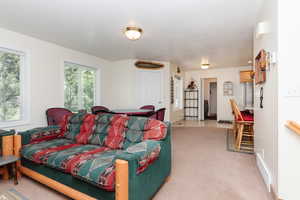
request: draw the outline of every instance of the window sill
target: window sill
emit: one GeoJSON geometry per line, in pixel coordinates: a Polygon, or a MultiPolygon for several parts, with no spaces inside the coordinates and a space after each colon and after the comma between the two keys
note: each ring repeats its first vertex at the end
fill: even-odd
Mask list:
{"type": "Polygon", "coordinates": [[[29,120],[23,120],[19,121],[16,121],[4,123],[0,123],[0,129],[7,128],[14,128],[20,126],[29,125],[29,123],[30,125],[29,120]]]}

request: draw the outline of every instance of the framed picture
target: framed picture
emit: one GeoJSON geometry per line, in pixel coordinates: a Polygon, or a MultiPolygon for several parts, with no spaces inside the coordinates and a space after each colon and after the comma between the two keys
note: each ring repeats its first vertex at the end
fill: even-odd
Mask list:
{"type": "Polygon", "coordinates": [[[266,80],[266,71],[268,64],[268,55],[266,51],[265,50],[261,50],[255,59],[255,83],[257,84],[261,84],[265,82],[266,80]]]}

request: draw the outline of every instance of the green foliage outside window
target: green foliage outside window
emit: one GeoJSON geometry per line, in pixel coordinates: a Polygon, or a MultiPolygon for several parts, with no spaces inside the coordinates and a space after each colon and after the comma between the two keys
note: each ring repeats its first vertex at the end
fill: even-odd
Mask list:
{"type": "Polygon", "coordinates": [[[95,101],[95,81],[96,71],[92,69],[73,63],[65,62],[65,83],[64,87],[65,103],[65,107],[69,109],[74,112],[82,109],[89,110],[94,105],[95,101]]]}
{"type": "Polygon", "coordinates": [[[20,120],[21,116],[20,92],[20,67],[21,57],[20,55],[0,50],[0,122],[18,120],[20,120]]]}

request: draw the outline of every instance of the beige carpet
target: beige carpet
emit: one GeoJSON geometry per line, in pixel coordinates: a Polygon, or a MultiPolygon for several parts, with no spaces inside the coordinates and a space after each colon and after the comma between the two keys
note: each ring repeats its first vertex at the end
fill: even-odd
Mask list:
{"type": "MultiPolygon", "coordinates": [[[[170,181],[166,183],[156,195],[154,200],[249,200],[271,200],[261,177],[257,169],[254,155],[251,155],[226,151],[226,129],[210,128],[187,128],[182,127],[173,129],[173,167],[170,181]]],[[[67,198],[46,187],[27,178],[22,178],[19,185],[15,187],[12,182],[6,182],[0,181],[0,189],[10,188],[13,187],[24,195],[32,200],[59,200],[67,198]]]]}

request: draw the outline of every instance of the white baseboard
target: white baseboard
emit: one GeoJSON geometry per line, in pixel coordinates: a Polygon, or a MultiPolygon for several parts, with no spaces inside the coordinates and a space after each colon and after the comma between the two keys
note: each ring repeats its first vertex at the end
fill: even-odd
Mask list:
{"type": "Polygon", "coordinates": [[[256,153],[256,156],[257,166],[261,174],[266,185],[269,192],[271,192],[271,190],[272,178],[270,173],[267,167],[267,166],[264,161],[261,157],[260,154],[256,153]]]}

